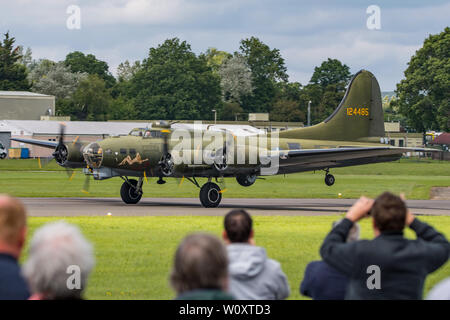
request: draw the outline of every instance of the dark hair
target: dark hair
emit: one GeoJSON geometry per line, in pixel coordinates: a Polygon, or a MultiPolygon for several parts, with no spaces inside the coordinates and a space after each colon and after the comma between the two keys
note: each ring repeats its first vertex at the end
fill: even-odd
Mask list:
{"type": "Polygon", "coordinates": [[[406,205],[403,200],[399,197],[389,192],[385,192],[376,198],[370,212],[375,222],[376,227],[382,232],[385,231],[402,231],[405,226],[407,210],[406,205]]]}
{"type": "Polygon", "coordinates": [[[225,217],[224,222],[224,227],[228,238],[232,243],[236,242],[243,243],[248,241],[252,230],[252,219],[250,215],[246,211],[242,209],[233,210],[228,213],[225,217]]]}
{"type": "Polygon", "coordinates": [[[224,281],[228,276],[228,262],[226,249],[222,243],[217,237],[208,234],[198,233],[197,234],[187,235],[179,246],[175,255],[174,264],[170,279],[172,286],[178,294],[197,289],[218,289],[223,290],[224,281]]]}

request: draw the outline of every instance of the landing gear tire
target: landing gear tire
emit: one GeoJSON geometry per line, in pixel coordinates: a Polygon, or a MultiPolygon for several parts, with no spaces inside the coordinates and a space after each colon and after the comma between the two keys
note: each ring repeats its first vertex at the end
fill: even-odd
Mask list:
{"type": "Polygon", "coordinates": [[[128,182],[126,181],[122,184],[120,192],[122,200],[127,204],[135,204],[139,202],[142,196],[142,192],[138,192],[136,186],[137,188],[138,181],[137,181],[133,179],[129,179],[128,182]],[[134,187],[130,186],[130,184],[134,186],[134,187]]]}
{"type": "Polygon", "coordinates": [[[203,207],[210,208],[218,207],[221,201],[222,197],[222,195],[220,187],[216,184],[211,182],[207,182],[201,187],[199,196],[200,198],[201,203],[203,207]]]}
{"type": "Polygon", "coordinates": [[[244,175],[237,175],[236,178],[237,182],[242,186],[246,187],[250,186],[254,184],[256,180],[256,175],[248,175],[242,174],[244,175]]]}
{"type": "Polygon", "coordinates": [[[325,177],[325,183],[327,186],[331,186],[335,183],[335,179],[333,175],[331,174],[326,174],[325,177]]]}

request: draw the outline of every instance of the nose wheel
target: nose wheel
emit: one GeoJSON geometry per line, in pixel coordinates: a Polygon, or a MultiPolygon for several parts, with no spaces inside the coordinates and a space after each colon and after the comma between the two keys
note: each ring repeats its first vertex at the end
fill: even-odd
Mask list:
{"type": "Polygon", "coordinates": [[[221,201],[222,197],[222,192],[219,186],[216,184],[212,182],[207,182],[201,187],[199,195],[201,203],[202,203],[203,207],[209,208],[218,207],[221,201]]]}

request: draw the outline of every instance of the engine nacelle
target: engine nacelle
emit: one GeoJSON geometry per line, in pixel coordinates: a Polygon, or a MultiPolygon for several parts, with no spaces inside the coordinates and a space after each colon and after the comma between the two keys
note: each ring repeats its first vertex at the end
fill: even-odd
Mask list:
{"type": "Polygon", "coordinates": [[[53,153],[53,155],[58,165],[65,167],[69,167],[73,168],[78,167],[84,167],[85,165],[83,155],[78,146],[73,144],[62,144],[58,145],[53,153]]]}

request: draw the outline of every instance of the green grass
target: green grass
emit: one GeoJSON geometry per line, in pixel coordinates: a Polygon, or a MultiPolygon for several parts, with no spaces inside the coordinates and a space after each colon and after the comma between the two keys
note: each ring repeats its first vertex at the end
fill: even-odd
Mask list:
{"type": "MultiPolygon", "coordinates": [[[[395,162],[334,169],[332,171],[336,178],[336,183],[331,187],[324,185],[324,172],[313,172],[267,177],[263,180],[257,180],[253,186],[246,188],[237,184],[234,178],[225,179],[225,185],[220,185],[227,190],[224,196],[230,198],[336,198],[339,192],[343,198],[358,198],[362,193],[373,198],[386,190],[398,193],[404,193],[408,199],[429,199],[431,186],[450,186],[450,162],[439,161],[403,159],[395,162]]],[[[85,195],[82,191],[85,176],[78,170],[70,182],[64,170],[52,162],[44,169],[40,170],[36,160],[1,160],[0,165],[0,192],[23,197],[118,197],[122,180],[117,178],[101,181],[91,181],[90,193],[85,195]]],[[[144,197],[198,197],[198,189],[186,180],[180,186],[177,179],[167,179],[168,183],[164,185],[156,185],[156,179],[150,179],[148,183],[144,183],[144,197]]],[[[199,179],[201,184],[207,179],[199,179]]]]}
{"type": "MultiPolygon", "coordinates": [[[[122,217],[103,217],[88,217],[64,218],[68,222],[77,224],[89,240],[93,242],[96,254],[96,266],[90,279],[86,296],[90,299],[173,299],[174,294],[169,285],[168,279],[172,265],[172,261],[175,250],[181,239],[187,234],[198,231],[209,232],[221,236],[222,217],[122,217]]],[[[279,261],[288,278],[291,289],[290,299],[303,299],[298,290],[307,263],[313,260],[319,259],[319,247],[336,217],[328,216],[309,217],[255,216],[254,222],[256,244],[265,247],[270,257],[279,261]]],[[[450,217],[420,217],[425,221],[433,225],[450,239],[450,217]]],[[[426,282],[425,293],[437,283],[450,275],[450,263],[447,264],[429,276],[426,282]]],[[[38,226],[61,218],[29,218],[29,239],[38,226]]],[[[373,238],[369,219],[361,222],[362,238],[373,238]]],[[[408,229],[406,236],[413,238],[413,233],[408,229]]]]}

